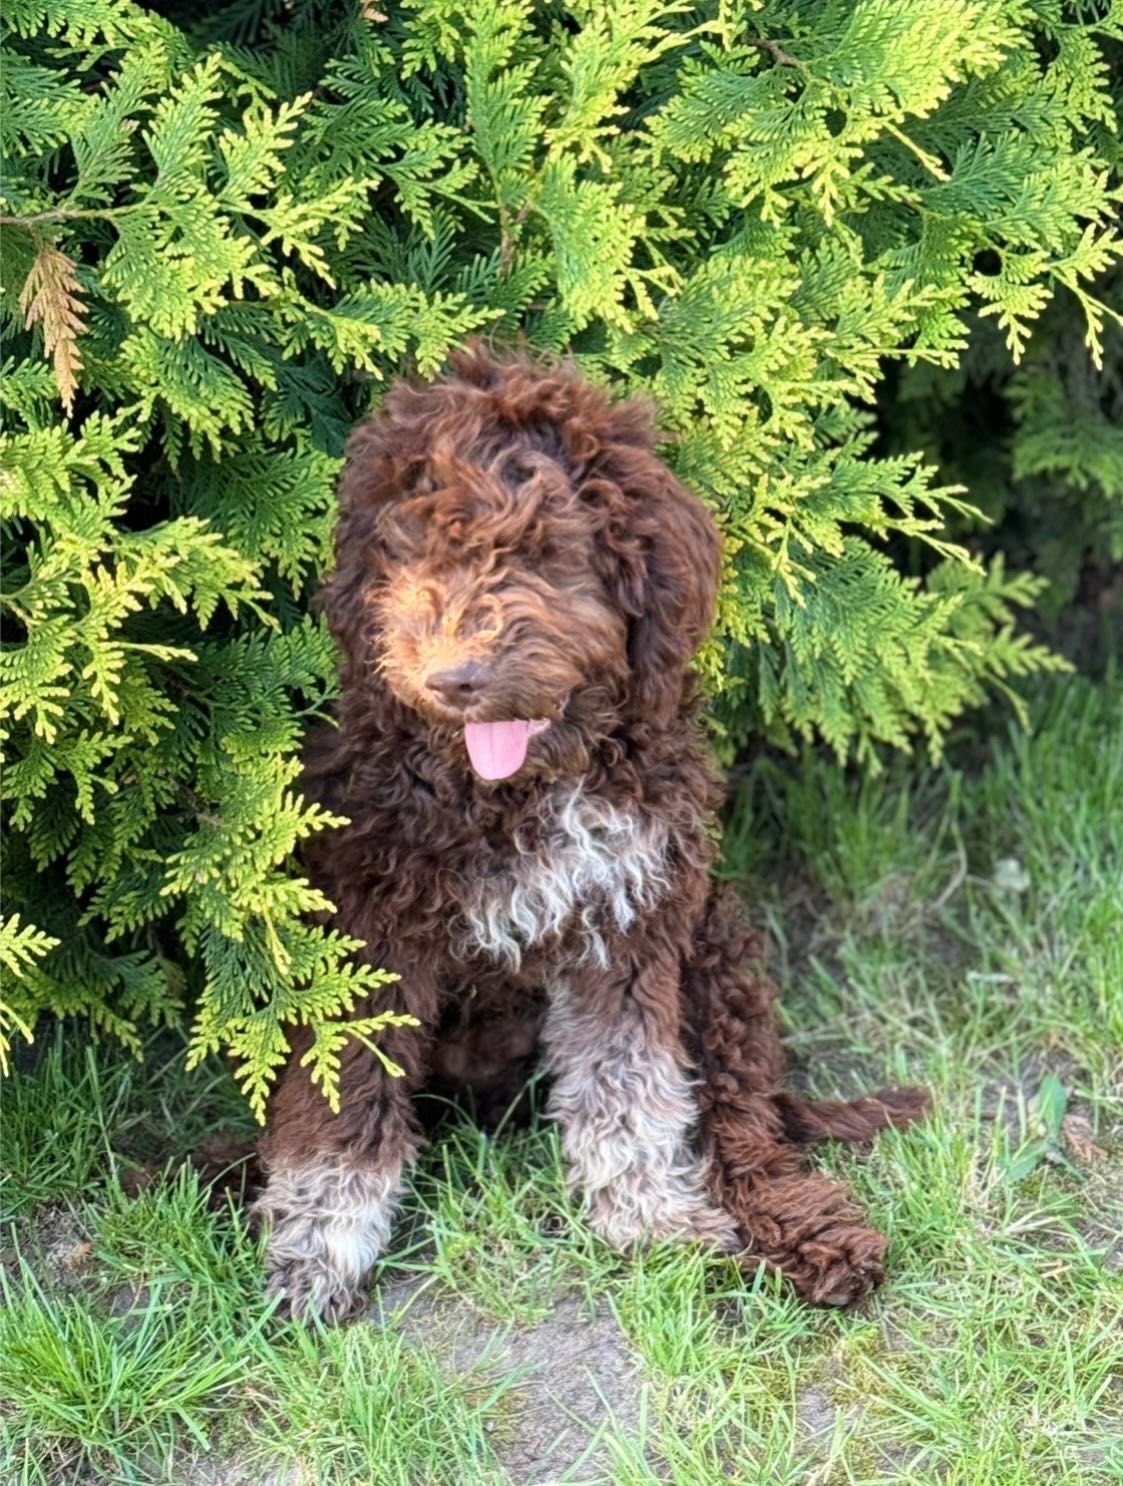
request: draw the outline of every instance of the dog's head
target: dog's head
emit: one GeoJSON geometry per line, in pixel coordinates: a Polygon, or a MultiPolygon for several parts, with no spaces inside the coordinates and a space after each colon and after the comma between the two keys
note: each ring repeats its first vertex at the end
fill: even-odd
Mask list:
{"type": "Polygon", "coordinates": [[[638,401],[613,404],[571,366],[544,366],[522,358],[498,361],[478,345],[454,358],[451,376],[431,385],[396,384],[377,414],[352,434],[342,481],[335,569],[323,593],[329,620],[346,653],[346,684],[362,686],[375,670],[399,701],[434,725],[459,731],[476,774],[490,780],[561,767],[565,752],[628,719],[662,726],[681,704],[687,666],[712,617],[720,556],[716,527],[704,507],[680,485],[654,453],[651,409],[638,401]]]}

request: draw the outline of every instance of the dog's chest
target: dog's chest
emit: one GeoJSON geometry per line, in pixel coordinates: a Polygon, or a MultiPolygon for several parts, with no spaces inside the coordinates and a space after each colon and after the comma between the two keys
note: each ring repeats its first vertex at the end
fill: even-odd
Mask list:
{"type": "Polygon", "coordinates": [[[577,788],[554,794],[532,839],[515,839],[490,872],[466,884],[461,904],[464,926],[459,949],[467,958],[479,955],[517,970],[528,951],[556,944],[578,961],[608,965],[607,933],[613,928],[625,931],[640,912],[652,907],[668,886],[668,833],[665,824],[636,810],[614,806],[577,788]]]}

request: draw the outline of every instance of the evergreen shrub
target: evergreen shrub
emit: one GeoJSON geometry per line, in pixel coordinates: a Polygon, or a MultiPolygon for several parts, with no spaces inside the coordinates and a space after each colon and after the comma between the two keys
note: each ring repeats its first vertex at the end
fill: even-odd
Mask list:
{"type": "Polygon", "coordinates": [[[785,745],[811,737],[870,765],[886,747],[939,749],[951,723],[988,693],[1058,660],[1016,627],[1015,609],[1041,600],[1045,578],[973,555],[971,499],[910,449],[957,443],[955,391],[978,319],[1021,423],[1014,465],[1100,494],[1118,533],[1119,424],[1093,450],[1074,437],[1061,390],[1098,375],[1112,309],[1098,286],[1117,258],[1119,3],[1054,0],[749,0],[733,4],[603,0],[562,6],[519,0],[245,0],[141,6],[126,0],[6,0],[3,74],[4,626],[0,684],[5,734],[5,1036],[29,1033],[41,1012],[78,1013],[134,1045],[142,1025],[191,1011],[193,1057],[226,1048],[258,1114],[284,1053],[287,1019],[315,1024],[314,1070],[329,1096],[344,1037],[378,1038],[378,1016],[347,1024],[346,1011],[382,979],[322,917],[327,905],[293,865],[300,838],[330,824],[296,789],[298,740],[336,685],[333,647],[307,603],[330,553],[334,481],[346,432],[398,372],[429,374],[471,333],[574,354],[594,379],[654,394],[663,411],[669,460],[715,509],[725,533],[726,571],[719,621],[703,658],[717,740],[727,753],[752,732],[785,745]],[[899,395],[949,421],[898,451],[879,443],[873,403],[892,372],[899,395]],[[1064,350],[1044,338],[1045,315],[1058,317],[1064,350]]]}

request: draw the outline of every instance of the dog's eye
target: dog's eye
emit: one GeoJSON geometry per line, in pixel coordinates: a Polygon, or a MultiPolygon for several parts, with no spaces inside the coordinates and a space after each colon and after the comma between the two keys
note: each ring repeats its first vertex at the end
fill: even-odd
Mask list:
{"type": "Polygon", "coordinates": [[[418,554],[423,550],[431,517],[431,508],[428,503],[413,500],[400,503],[382,513],[379,523],[379,534],[388,553],[394,557],[407,557],[418,554]]]}
{"type": "Polygon", "coordinates": [[[541,465],[541,459],[532,453],[521,450],[511,450],[502,463],[502,478],[508,487],[518,488],[532,478],[538,471],[541,465]]]}

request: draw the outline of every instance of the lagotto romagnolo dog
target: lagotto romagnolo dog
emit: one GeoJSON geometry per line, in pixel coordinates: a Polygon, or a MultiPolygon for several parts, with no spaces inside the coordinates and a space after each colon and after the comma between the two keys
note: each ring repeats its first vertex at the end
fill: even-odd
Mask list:
{"type": "Polygon", "coordinates": [[[351,823],[316,840],[309,868],[337,909],[337,926],[365,941],[370,960],[401,975],[378,1001],[417,1019],[384,1035],[383,1049],[405,1072],[397,1078],[357,1039],[343,1053],[340,1112],[334,1115],[299,1063],[307,1038],[298,1028],[260,1148],[266,1183],[256,1209],[267,1225],[269,1282],[293,1314],[341,1317],[362,1297],[365,1276],[387,1246],[402,1181],[421,1143],[413,1096],[426,1087],[469,1089],[478,1103],[510,1100],[541,1059],[550,1077],[548,1112],[560,1125],[571,1181],[597,1234],[621,1249],[650,1238],[688,1238],[781,1271],[809,1301],[844,1306],[881,1279],[885,1246],[839,1183],[805,1167],[805,1145],[826,1136],[859,1141],[922,1112],[924,1095],[899,1089],[848,1102],[806,1100],[780,1090],[782,1058],[759,940],[729,890],[713,881],[713,819],[722,794],[700,732],[692,657],[712,618],[721,554],[714,520],[656,456],[652,409],[640,400],[614,402],[570,365],[496,356],[477,344],[453,358],[450,375],[430,385],[395,384],[379,412],[352,434],[342,481],[335,565],[322,598],[344,657],[337,725],[312,739],[304,788],[351,823]]]}

